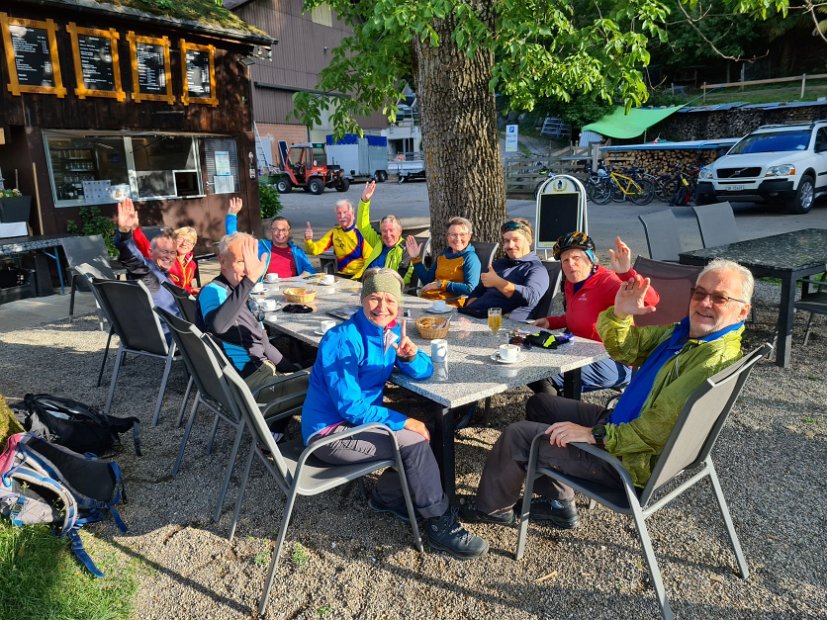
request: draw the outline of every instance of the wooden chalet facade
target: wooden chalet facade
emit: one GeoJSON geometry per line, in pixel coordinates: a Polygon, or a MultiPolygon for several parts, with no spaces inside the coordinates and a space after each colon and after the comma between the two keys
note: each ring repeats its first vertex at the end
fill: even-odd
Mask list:
{"type": "MultiPolygon", "coordinates": [[[[145,225],[195,225],[200,238],[218,240],[224,232],[223,218],[230,195],[240,195],[247,205],[258,205],[251,103],[252,95],[248,66],[253,53],[272,47],[273,39],[208,0],[190,0],[163,12],[148,1],[119,0],[118,6],[92,0],[5,0],[0,11],[0,165],[7,188],[16,187],[33,198],[30,227],[39,234],[64,234],[69,220],[79,220],[79,211],[93,205],[110,216],[120,196],[132,195],[145,225]]],[[[258,209],[245,209],[249,229],[258,229],[258,209]]]]}

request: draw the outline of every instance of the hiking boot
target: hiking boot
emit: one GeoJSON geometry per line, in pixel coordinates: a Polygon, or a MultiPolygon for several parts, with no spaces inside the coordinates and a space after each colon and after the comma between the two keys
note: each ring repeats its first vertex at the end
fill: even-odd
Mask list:
{"type": "Polygon", "coordinates": [[[513,525],[516,521],[516,516],[513,509],[503,513],[493,514],[487,514],[479,510],[474,501],[468,501],[460,507],[460,518],[463,522],[470,523],[488,523],[500,525],[513,525]]]}
{"type": "Polygon", "coordinates": [[[440,517],[428,518],[426,526],[426,537],[431,547],[437,550],[443,551],[459,559],[472,559],[484,555],[488,550],[488,544],[482,539],[470,533],[461,526],[457,520],[457,508],[450,508],[440,517]]]}
{"type": "Polygon", "coordinates": [[[560,529],[573,529],[579,525],[579,518],[574,500],[562,501],[558,499],[539,498],[535,498],[531,500],[530,515],[530,521],[546,522],[560,529]]]}
{"type": "Polygon", "coordinates": [[[385,504],[374,494],[368,499],[368,507],[373,511],[379,513],[386,513],[390,514],[396,519],[410,525],[410,521],[404,499],[397,504],[393,505],[385,504]]]}

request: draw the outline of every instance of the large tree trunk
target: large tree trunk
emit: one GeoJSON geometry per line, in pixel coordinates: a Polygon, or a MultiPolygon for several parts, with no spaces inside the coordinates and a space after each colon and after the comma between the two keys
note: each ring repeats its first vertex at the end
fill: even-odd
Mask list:
{"type": "MultiPolygon", "coordinates": [[[[449,37],[454,25],[451,19],[433,24],[440,37],[440,45],[434,48],[417,40],[414,45],[417,71],[417,91],[419,100],[431,219],[431,230],[435,251],[444,247],[448,219],[453,216],[464,216],[474,223],[474,239],[489,242],[500,241],[499,229],[506,217],[504,178],[497,137],[495,99],[489,87],[494,59],[492,54],[481,52],[470,58],[453,44],[449,37]]],[[[477,1],[477,8],[488,13],[485,17],[491,26],[490,4],[477,1]]]]}

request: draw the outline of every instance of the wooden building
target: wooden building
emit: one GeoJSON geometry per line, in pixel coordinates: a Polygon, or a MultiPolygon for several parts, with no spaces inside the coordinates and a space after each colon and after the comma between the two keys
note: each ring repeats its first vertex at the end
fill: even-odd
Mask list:
{"type": "MultiPolygon", "coordinates": [[[[81,210],[93,205],[110,216],[119,197],[131,195],[138,206],[143,225],[194,225],[202,238],[217,240],[223,233],[223,219],[229,195],[241,195],[246,204],[258,205],[249,69],[253,55],[271,52],[273,39],[210,0],[157,4],[139,0],[119,0],[118,6],[92,0],[5,0],[0,9],[0,166],[7,188],[16,187],[34,199],[29,225],[39,234],[64,234],[71,219],[77,221],[81,210]]],[[[258,229],[258,209],[245,209],[249,229],[258,229]]]]}

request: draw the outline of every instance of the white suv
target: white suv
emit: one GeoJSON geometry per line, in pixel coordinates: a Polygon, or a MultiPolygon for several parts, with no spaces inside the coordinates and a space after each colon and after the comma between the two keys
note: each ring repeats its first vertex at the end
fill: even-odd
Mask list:
{"type": "Polygon", "coordinates": [[[700,170],[695,202],[702,204],[719,201],[736,201],[784,203],[790,213],[808,213],[818,195],[827,193],[827,120],[790,124],[761,126],[740,140],[722,157],[700,170]]]}

